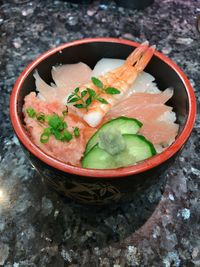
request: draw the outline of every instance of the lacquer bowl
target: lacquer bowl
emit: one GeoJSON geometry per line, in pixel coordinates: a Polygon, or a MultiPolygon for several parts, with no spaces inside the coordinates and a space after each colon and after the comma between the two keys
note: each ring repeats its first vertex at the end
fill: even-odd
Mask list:
{"type": "Polygon", "coordinates": [[[86,169],[69,165],[62,162],[46,154],[35,145],[30,139],[25,129],[23,118],[22,109],[24,98],[35,86],[33,75],[35,69],[37,69],[45,81],[51,81],[51,67],[57,64],[76,63],[81,61],[93,68],[97,61],[103,57],[118,58],[125,59],[139,44],[131,41],[111,38],[90,38],[67,43],[47,51],[27,66],[15,83],[10,100],[10,111],[11,121],[15,132],[28,158],[47,183],[57,191],[67,197],[78,201],[82,203],[93,204],[98,204],[98,205],[130,200],[136,192],[139,192],[157,181],[168,169],[171,166],[188,139],[190,135],[194,125],[196,110],[196,102],[193,90],[186,76],[174,62],[159,52],[156,52],[145,70],[154,76],[159,88],[174,87],[174,94],[168,104],[172,106],[177,115],[177,121],[180,125],[180,129],[177,137],[174,143],[162,153],[157,155],[134,166],[109,170],[102,170],[86,169]]]}

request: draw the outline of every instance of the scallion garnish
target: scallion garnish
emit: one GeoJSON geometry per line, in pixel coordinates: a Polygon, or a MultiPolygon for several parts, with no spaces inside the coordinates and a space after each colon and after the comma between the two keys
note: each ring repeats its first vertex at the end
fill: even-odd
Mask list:
{"type": "Polygon", "coordinates": [[[47,143],[50,137],[50,134],[46,132],[43,132],[40,137],[40,142],[44,144],[47,143]]]}
{"type": "Polygon", "coordinates": [[[62,113],[64,117],[68,114],[68,107],[66,105],[66,111],[65,109],[62,113]]]}
{"type": "Polygon", "coordinates": [[[80,128],[76,127],[74,129],[74,135],[75,137],[79,137],[80,135],[79,129],[80,128]]]}
{"type": "Polygon", "coordinates": [[[30,118],[34,118],[35,117],[37,113],[36,112],[33,108],[29,107],[31,108],[27,108],[26,111],[28,115],[30,118]]]}
{"type": "Polygon", "coordinates": [[[40,112],[36,114],[36,118],[39,122],[44,123],[45,121],[45,114],[42,112],[40,112]]]}
{"type": "MultiPolygon", "coordinates": [[[[59,140],[63,142],[69,142],[73,137],[72,133],[71,133],[65,129],[68,127],[68,126],[66,122],[65,123],[64,118],[68,113],[68,108],[62,112],[63,117],[56,114],[50,115],[46,115],[42,112],[37,113],[32,107],[26,109],[27,114],[30,118],[34,118],[38,121],[42,123],[47,123],[49,127],[44,128],[43,132],[40,137],[40,142],[44,144],[47,143],[51,135],[53,135],[57,141],[58,140],[59,140]]],[[[74,129],[74,134],[75,138],[80,136],[79,129],[80,128],[76,127],[74,129]]],[[[78,92],[78,88],[76,88],[76,92],[78,92]]]]}
{"type": "Polygon", "coordinates": [[[66,141],[69,142],[73,137],[71,133],[69,131],[65,130],[63,132],[62,141],[66,141]]]}

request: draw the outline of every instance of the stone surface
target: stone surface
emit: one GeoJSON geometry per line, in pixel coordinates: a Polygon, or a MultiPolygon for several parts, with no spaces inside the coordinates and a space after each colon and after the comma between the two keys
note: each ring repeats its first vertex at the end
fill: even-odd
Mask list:
{"type": "Polygon", "coordinates": [[[0,134],[0,265],[7,267],[45,267],[68,266],[72,267],[113,266],[117,267],[132,266],[153,266],[157,267],[182,266],[200,266],[200,165],[200,127],[199,112],[193,132],[182,154],[168,173],[166,184],[161,181],[129,203],[110,207],[91,210],[63,198],[46,188],[35,171],[26,160],[12,129],[9,119],[9,98],[12,87],[17,77],[28,63],[45,51],[62,43],[85,37],[106,36],[125,38],[141,42],[147,39],[179,65],[190,79],[196,94],[199,108],[200,102],[200,48],[199,44],[200,36],[195,29],[195,20],[199,12],[200,1],[157,0],[149,7],[142,11],[133,11],[118,7],[111,1],[95,1],[89,5],[78,6],[59,0],[52,1],[4,0],[0,10],[0,23],[1,31],[0,42],[1,46],[0,53],[0,115],[1,121],[0,134]]]}

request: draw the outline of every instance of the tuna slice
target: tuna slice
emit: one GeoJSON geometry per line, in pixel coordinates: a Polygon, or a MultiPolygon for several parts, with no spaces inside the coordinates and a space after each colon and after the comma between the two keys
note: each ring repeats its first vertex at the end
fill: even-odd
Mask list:
{"type": "Polygon", "coordinates": [[[80,166],[80,161],[85,149],[85,146],[87,141],[83,134],[83,131],[86,131],[88,126],[87,126],[75,115],[69,111],[69,113],[66,117],[65,121],[67,122],[69,132],[73,132],[75,126],[79,128],[81,134],[79,138],[74,138],[69,142],[63,142],[56,140],[54,136],[51,136],[49,140],[45,145],[40,142],[40,135],[42,134],[43,130],[48,125],[40,124],[34,119],[28,117],[26,110],[27,108],[31,107],[38,112],[42,112],[48,114],[56,113],[60,116],[65,108],[65,106],[61,104],[57,101],[51,102],[52,103],[45,102],[37,98],[35,93],[33,92],[25,97],[25,102],[23,107],[24,119],[26,126],[26,128],[33,142],[46,153],[59,160],[72,165],[80,166]]]}
{"type": "Polygon", "coordinates": [[[138,119],[140,121],[143,123],[156,120],[164,113],[172,110],[172,108],[163,104],[151,104],[149,105],[133,105],[132,108],[129,108],[129,106],[127,106],[122,109],[118,109],[114,111],[114,110],[107,115],[108,118],[115,118],[120,116],[124,116],[138,119]]]}
{"type": "Polygon", "coordinates": [[[171,89],[167,89],[163,92],[158,94],[140,93],[134,93],[130,96],[122,101],[118,104],[114,106],[111,110],[106,116],[106,120],[112,118],[114,118],[120,116],[125,116],[129,117],[136,118],[142,122],[144,123],[145,122],[154,121],[160,117],[163,114],[172,110],[172,108],[168,106],[164,105],[164,103],[170,99],[173,94],[173,92],[171,89]]]}
{"type": "Polygon", "coordinates": [[[89,82],[91,77],[91,69],[86,64],[79,62],[81,63],[72,64],[68,64],[55,67],[52,68],[52,76],[55,83],[51,86],[46,83],[39,75],[40,74],[36,71],[34,74],[36,86],[36,90],[39,92],[38,97],[43,100],[50,102],[56,100],[61,103],[65,103],[67,97],[71,91],[82,84],[89,82]]]}
{"type": "Polygon", "coordinates": [[[155,104],[163,104],[167,102],[173,95],[173,89],[169,88],[167,88],[167,89],[160,93],[152,94],[154,93],[143,93],[145,92],[137,93],[133,93],[132,95],[125,99],[117,105],[123,105],[144,104],[150,104],[148,103],[155,104]]]}
{"type": "Polygon", "coordinates": [[[177,125],[179,124],[165,122],[163,121],[154,121],[156,122],[146,123],[144,124],[140,130],[140,134],[144,135],[144,136],[154,144],[161,144],[165,146],[167,146],[174,142],[175,138],[178,133],[179,126],[177,125]]]}

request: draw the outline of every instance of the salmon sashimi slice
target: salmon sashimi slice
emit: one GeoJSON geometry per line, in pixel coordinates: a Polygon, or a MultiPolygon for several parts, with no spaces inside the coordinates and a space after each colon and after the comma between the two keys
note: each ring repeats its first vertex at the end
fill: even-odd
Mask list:
{"type": "Polygon", "coordinates": [[[133,105],[137,105],[148,104],[149,106],[149,102],[151,104],[163,104],[167,102],[173,95],[173,89],[169,88],[167,88],[167,89],[160,93],[143,93],[145,92],[138,93],[134,93],[128,97],[124,99],[114,106],[111,110],[112,111],[116,109],[121,109],[119,110],[129,107],[131,110],[133,106],[133,105]]]}
{"type": "Polygon", "coordinates": [[[164,92],[158,93],[145,93],[143,92],[139,93],[134,93],[127,98],[126,98],[117,105],[115,106],[121,105],[125,106],[130,105],[130,106],[134,104],[138,105],[141,104],[150,104],[148,103],[155,104],[163,104],[167,102],[173,95],[173,89],[169,88],[168,88],[163,91],[164,92]]]}
{"type": "Polygon", "coordinates": [[[33,75],[35,79],[36,89],[38,92],[38,96],[40,99],[48,102],[52,102],[54,100],[58,101],[60,103],[66,103],[66,100],[70,92],[71,92],[77,87],[84,83],[86,83],[90,81],[92,71],[89,66],[81,62],[80,63],[72,64],[68,64],[55,67],[52,68],[52,76],[54,80],[55,84],[50,84],[52,85],[47,84],[40,76],[38,72],[39,71],[35,71],[34,75],[33,75]]]}
{"type": "Polygon", "coordinates": [[[172,108],[163,104],[153,104],[145,105],[147,104],[143,104],[141,105],[136,105],[128,106],[120,105],[120,109],[119,106],[117,109],[117,106],[110,111],[106,116],[106,120],[113,118],[119,117],[120,116],[124,116],[137,119],[143,123],[156,120],[164,113],[172,110],[172,108]]]}
{"type": "Polygon", "coordinates": [[[69,109],[68,115],[64,118],[68,126],[66,129],[73,133],[74,127],[79,127],[80,136],[77,138],[74,137],[70,142],[63,142],[56,140],[54,136],[51,136],[46,144],[40,143],[40,137],[44,130],[44,128],[48,127],[47,123],[40,123],[36,120],[28,116],[26,109],[31,107],[37,112],[42,112],[46,115],[57,114],[60,116],[62,115],[62,112],[65,108],[65,106],[61,104],[57,101],[49,102],[45,102],[36,97],[36,93],[34,91],[25,97],[25,102],[23,107],[24,121],[26,125],[26,128],[33,142],[42,150],[49,155],[63,162],[73,165],[80,166],[80,162],[84,152],[86,144],[88,140],[84,135],[84,131],[89,132],[89,127],[78,117],[69,109]]]}
{"type": "Polygon", "coordinates": [[[161,144],[165,146],[169,146],[173,141],[174,143],[175,137],[176,137],[178,133],[179,125],[174,123],[170,123],[162,121],[154,121],[156,122],[145,123],[140,130],[139,133],[143,135],[154,144],[161,144]]]}

